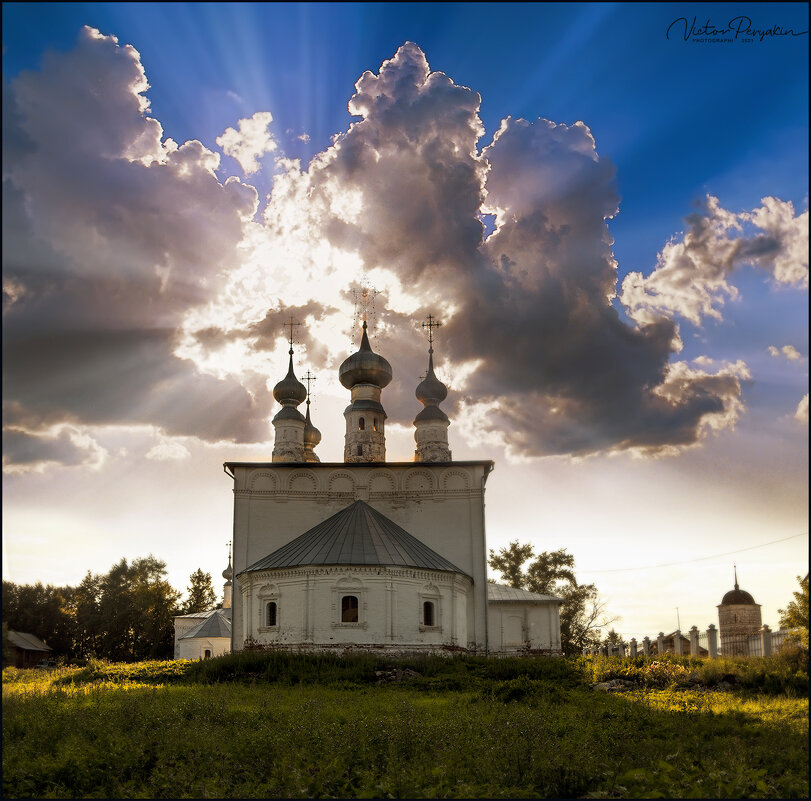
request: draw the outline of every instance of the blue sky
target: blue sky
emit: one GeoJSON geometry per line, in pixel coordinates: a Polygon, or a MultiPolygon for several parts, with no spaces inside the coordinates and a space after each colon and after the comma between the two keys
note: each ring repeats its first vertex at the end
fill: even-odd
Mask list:
{"type": "Polygon", "coordinates": [[[419,43],[433,66],[482,95],[481,117],[489,139],[503,117],[547,118],[561,123],[588,122],[600,151],[617,165],[622,214],[610,225],[621,270],[644,268],[694,201],[712,190],[732,209],[752,208],[765,195],[775,192],[801,206],[807,193],[808,151],[807,36],[734,45],[698,45],[664,38],[669,24],[679,17],[713,20],[719,26],[740,11],[764,28],[775,22],[799,31],[808,29],[807,8],[802,3],[748,4],[738,10],[726,4],[499,4],[493,13],[482,4],[386,3],[217,4],[103,3],[5,4],[3,71],[7,79],[38,64],[45,49],[70,49],[81,26],[87,23],[137,46],[152,86],[149,93],[154,114],[177,142],[197,137],[208,146],[235,118],[270,108],[278,130],[295,132],[282,142],[288,155],[308,159],[351,121],[345,104],[360,73],[377,66],[407,40],[419,43]],[[311,135],[309,144],[294,139],[302,131],[311,135]]]}
{"type": "MultiPolygon", "coordinates": [[[[784,539],[784,544],[753,552],[740,575],[773,626],[796,573],[807,572],[807,358],[808,34],[684,42],[678,17],[723,28],[743,14],[759,29],[809,30],[805,4],[302,4],[3,4],[4,99],[19,109],[4,129],[4,202],[9,208],[3,268],[8,287],[5,461],[4,578],[76,584],[85,572],[151,551],[168,561],[177,587],[200,565],[216,574],[230,523],[230,492],[219,472],[222,461],[265,458],[270,440],[268,392],[284,368],[284,345],[265,334],[290,307],[309,321],[300,370],[321,370],[315,406],[323,460],[341,459],[343,394],[331,373],[349,349],[344,292],[363,270],[381,270],[380,349],[395,366],[396,382],[384,393],[393,458],[411,458],[412,387],[425,355],[406,318],[431,310],[432,296],[453,298],[436,348],[451,394],[451,444],[456,458],[495,458],[487,504],[490,545],[532,539],[540,550],[568,547],[630,634],[665,626],[645,598],[654,586],[691,615],[680,593],[688,580],[703,587],[693,599],[695,621],[706,626],[727,583],[729,557],[700,563],[701,579],[679,568],[663,576],[598,572],[704,557],[784,539]],[[432,119],[410,108],[396,125],[366,99],[362,118],[346,107],[365,70],[377,76],[387,59],[394,79],[420,67],[420,51],[397,51],[406,42],[416,43],[431,69],[449,76],[454,89],[432,119]],[[476,113],[484,130],[472,155],[442,163],[437,183],[397,190],[428,162],[406,160],[391,174],[345,160],[351,146],[396,157],[409,125],[439,126],[439,140],[469,146],[476,113]],[[471,221],[460,211],[480,180],[508,223],[478,248],[467,239],[471,221]],[[264,111],[273,114],[255,172],[231,154],[222,134],[264,111]],[[199,183],[193,190],[170,170],[171,154],[145,118],[158,120],[161,140],[173,139],[199,183]],[[133,114],[127,89],[137,64],[147,76],[149,111],[133,114]],[[521,223],[550,221],[536,252],[521,238],[521,223]],[[424,234],[413,195],[425,191],[425,208],[439,209],[424,234]],[[432,264],[393,250],[395,242],[413,243],[432,264]],[[56,526],[81,543],[81,558],[58,541],[56,526]],[[473,312],[493,279],[498,285],[483,316],[473,312]],[[199,399],[221,398],[222,421],[199,399]],[[541,514],[533,504],[538,487],[548,487],[541,514]],[[611,282],[616,259],[615,298],[599,295],[611,282]],[[333,206],[331,223],[310,197],[333,206]],[[334,236],[336,219],[350,227],[341,241],[334,236]],[[114,133],[131,149],[114,153],[114,133]],[[133,146],[149,170],[133,166],[133,146]],[[306,252],[296,227],[310,231],[306,252]],[[472,257],[484,273],[465,272],[472,257]],[[452,174],[473,182],[460,189],[452,174]]],[[[374,84],[397,110],[401,89],[374,84]]]]}

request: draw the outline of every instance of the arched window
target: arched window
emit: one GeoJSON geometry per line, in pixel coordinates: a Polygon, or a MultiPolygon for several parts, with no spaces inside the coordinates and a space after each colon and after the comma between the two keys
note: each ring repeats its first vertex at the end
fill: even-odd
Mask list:
{"type": "Polygon", "coordinates": [[[341,602],[341,623],[358,623],[358,600],[357,596],[351,595],[343,596],[341,602]]]}
{"type": "Polygon", "coordinates": [[[205,649],[207,650],[204,650],[204,659],[208,659],[211,658],[211,652],[209,649],[205,649]]]}
{"type": "Polygon", "coordinates": [[[276,602],[270,602],[267,604],[266,615],[266,626],[277,626],[277,606],[276,602]]]}
{"type": "Polygon", "coordinates": [[[361,445],[358,445],[357,448],[357,456],[362,456],[363,454],[363,450],[361,445]]]}
{"type": "Polygon", "coordinates": [[[426,626],[435,626],[434,617],[434,606],[433,602],[425,601],[423,605],[423,624],[426,626]]]}
{"type": "Polygon", "coordinates": [[[358,429],[361,431],[365,430],[365,420],[362,416],[359,419],[358,429]]]}
{"type": "Polygon", "coordinates": [[[378,430],[377,420],[376,416],[374,419],[373,417],[373,430],[376,431],[378,430]]]}

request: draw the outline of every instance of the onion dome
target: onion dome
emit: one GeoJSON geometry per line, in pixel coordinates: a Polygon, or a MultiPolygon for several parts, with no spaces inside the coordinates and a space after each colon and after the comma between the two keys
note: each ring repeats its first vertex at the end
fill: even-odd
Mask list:
{"type": "Polygon", "coordinates": [[[723,597],[721,605],[743,604],[750,605],[754,605],[755,602],[751,594],[745,591],[740,589],[738,584],[736,566],[735,569],[735,576],[734,589],[727,592],[723,597]]]}
{"type": "Polygon", "coordinates": [[[308,398],[305,418],[304,441],[305,447],[313,448],[319,444],[321,440],[321,432],[312,424],[310,414],[310,402],[308,398]]]}
{"type": "Polygon", "coordinates": [[[305,400],[307,395],[306,389],[302,383],[298,381],[294,374],[292,358],[293,352],[292,347],[289,352],[290,355],[288,372],[284,379],[276,384],[273,391],[273,395],[276,401],[283,405],[288,405],[297,406],[305,400]]]}
{"type": "Polygon", "coordinates": [[[435,405],[440,403],[447,397],[448,391],[446,385],[437,378],[434,372],[432,350],[429,353],[429,367],[426,376],[423,380],[417,387],[415,393],[416,397],[421,403],[435,405]]]}
{"type": "Polygon", "coordinates": [[[339,379],[344,388],[351,389],[358,384],[371,384],[382,389],[392,381],[392,368],[386,359],[372,351],[367,334],[367,326],[364,320],[362,338],[359,350],[344,361],[339,368],[339,379]]]}
{"type": "Polygon", "coordinates": [[[233,570],[230,555],[229,556],[228,565],[226,569],[222,572],[222,576],[229,582],[233,579],[233,570]]]}

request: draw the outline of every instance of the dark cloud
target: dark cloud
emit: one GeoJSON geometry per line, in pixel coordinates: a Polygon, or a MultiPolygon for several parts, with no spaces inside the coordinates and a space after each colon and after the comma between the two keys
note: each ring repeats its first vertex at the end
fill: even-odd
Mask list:
{"type": "MultiPolygon", "coordinates": [[[[437,356],[457,365],[478,361],[455,410],[483,401],[492,412],[480,418],[479,426],[502,435],[511,448],[526,455],[577,454],[629,449],[651,452],[698,441],[711,420],[734,420],[741,388],[734,374],[719,382],[695,371],[664,397],[678,337],[674,322],[660,318],[638,327],[626,325],[613,307],[617,276],[607,221],[618,210],[614,165],[597,154],[593,137],[583,122],[568,126],[547,121],[504,120],[492,143],[479,152],[476,144],[483,131],[477,114],[481,97],[440,73],[431,73],[421,49],[408,42],[375,75],[367,71],[359,80],[348,108],[362,117],[308,168],[312,196],[360,192],[363,210],[352,223],[328,218],[321,224],[332,244],[357,249],[367,268],[384,267],[394,271],[404,287],[421,300],[424,309],[448,317],[437,341],[437,356]],[[484,241],[480,213],[495,214],[497,230],[484,241]]],[[[423,359],[413,320],[402,319],[387,308],[381,316],[390,325],[378,348],[395,367],[395,381],[384,393],[390,418],[408,423],[413,417],[413,388],[423,359]],[[397,384],[401,369],[411,380],[397,384]]]]}
{"type": "MultiPolygon", "coordinates": [[[[586,125],[506,119],[490,144],[481,150],[480,96],[430,68],[420,47],[408,42],[375,73],[362,74],[348,108],[359,118],[306,168],[282,158],[262,225],[251,222],[258,203],[255,190],[232,178],[221,184],[214,173],[219,157],[194,140],[179,146],[162,138],[162,126],[148,115],[146,79],[136,51],[86,28],[74,52],[47,57],[41,71],[19,75],[4,97],[4,142],[15,157],[4,161],[4,300],[5,422],[33,432],[65,420],[80,425],[147,423],[171,434],[246,441],[267,439],[270,396],[263,377],[234,370],[232,379],[203,375],[180,351],[201,359],[237,340],[256,353],[274,349],[287,319],[321,321],[337,312],[326,288],[349,263],[392,271],[415,311],[407,316],[383,295],[378,300],[374,347],[392,363],[395,375],[383,398],[391,420],[409,424],[420,407],[413,394],[428,357],[420,322],[429,311],[444,320],[436,345],[436,363],[461,380],[445,405],[450,413],[475,415],[482,432],[500,433],[513,450],[524,455],[579,454],[630,449],[653,453],[698,442],[708,428],[732,425],[740,410],[742,364],[709,374],[672,361],[678,342],[676,323],[660,314],[626,325],[614,308],[617,274],[607,222],[619,204],[613,164],[599,155],[586,125]],[[265,249],[253,264],[279,264],[275,284],[265,287],[245,270],[244,252],[257,242],[265,249]],[[260,290],[275,306],[260,317],[254,299],[260,290]],[[485,241],[481,215],[493,214],[497,228],[485,241]],[[197,312],[220,302],[223,319],[197,312]]],[[[783,273],[793,275],[796,248],[774,248],[797,225],[782,206],[766,204],[749,219],[764,235],[749,243],[749,260],[783,259],[783,273]]],[[[309,367],[337,370],[334,350],[304,326],[295,333],[309,367]]]]}
{"type": "Polygon", "coordinates": [[[57,432],[45,434],[33,434],[23,429],[7,428],[3,430],[3,465],[6,470],[22,470],[41,469],[51,464],[60,464],[64,466],[74,466],[99,463],[103,453],[97,444],[87,438],[77,436],[78,432],[69,428],[64,428],[57,432]]]}
{"type": "Polygon", "coordinates": [[[162,138],[161,124],[148,116],[147,82],[136,51],[85,27],[74,51],[46,56],[41,71],[21,73],[4,91],[3,137],[4,419],[23,419],[34,428],[67,419],[78,425],[146,423],[174,433],[243,441],[267,439],[268,400],[252,386],[201,375],[192,362],[175,357],[176,332],[188,310],[218,296],[237,257],[244,222],[256,212],[256,190],[233,179],[220,183],[214,173],[219,157],[194,140],[179,146],[162,138]]]}

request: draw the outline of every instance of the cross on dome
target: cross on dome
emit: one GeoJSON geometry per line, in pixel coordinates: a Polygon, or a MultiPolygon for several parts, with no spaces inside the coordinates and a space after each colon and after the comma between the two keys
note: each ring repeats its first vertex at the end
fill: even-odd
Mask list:
{"type": "Polygon", "coordinates": [[[433,353],[433,329],[441,326],[443,322],[435,320],[432,314],[428,314],[427,318],[427,322],[422,322],[421,326],[428,329],[429,347],[429,353],[433,353]]]}

